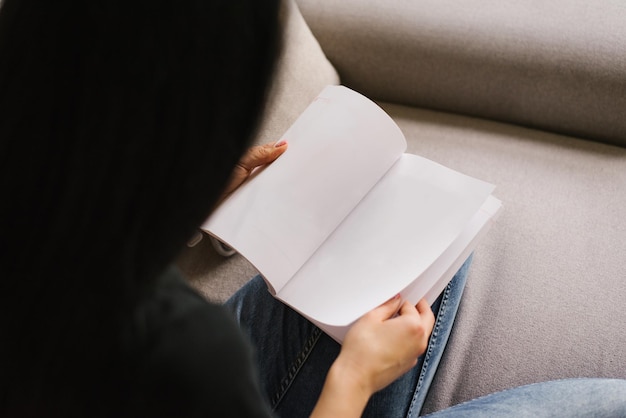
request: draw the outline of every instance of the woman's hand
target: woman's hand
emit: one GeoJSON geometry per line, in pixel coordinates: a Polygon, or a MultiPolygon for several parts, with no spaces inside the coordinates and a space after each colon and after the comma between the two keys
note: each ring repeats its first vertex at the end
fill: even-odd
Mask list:
{"type": "Polygon", "coordinates": [[[360,416],[370,396],[375,392],[383,388],[415,366],[418,358],[425,350],[436,319],[424,298],[415,307],[397,296],[363,316],[350,330],[346,336],[341,352],[329,371],[324,388],[312,416],[360,416]]]}
{"type": "MultiPolygon", "coordinates": [[[[284,153],[287,148],[287,142],[283,140],[280,141],[251,147],[244,155],[236,165],[226,189],[219,199],[216,205],[217,206],[230,194],[238,188],[250,175],[255,168],[271,163],[284,153]]],[[[193,237],[187,243],[187,247],[194,247],[202,240],[204,235],[201,231],[196,231],[193,237]]],[[[215,240],[214,245],[220,254],[224,256],[234,255],[234,251],[228,247],[220,248],[222,244],[215,240]]]]}
{"type": "Polygon", "coordinates": [[[231,176],[231,179],[218,204],[241,185],[250,175],[255,168],[271,163],[286,151],[287,147],[287,142],[283,140],[280,141],[251,147],[243,156],[237,164],[231,176]]]}
{"type": "Polygon", "coordinates": [[[383,388],[415,366],[418,358],[425,351],[434,325],[435,319],[430,307],[424,298],[415,307],[406,301],[402,301],[400,297],[396,297],[368,313],[355,324],[347,334],[337,363],[355,376],[355,380],[359,382],[372,393],[383,388]]]}

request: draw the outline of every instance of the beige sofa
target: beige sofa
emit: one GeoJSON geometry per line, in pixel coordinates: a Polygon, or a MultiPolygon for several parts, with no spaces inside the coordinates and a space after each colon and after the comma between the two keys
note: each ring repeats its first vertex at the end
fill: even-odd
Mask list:
{"type": "MultiPolygon", "coordinates": [[[[258,142],[276,140],[326,84],[343,83],[379,102],[405,132],[410,151],[497,185],[495,195],[505,203],[501,217],[477,250],[455,326],[423,411],[428,412],[494,391],[518,385],[561,378],[590,376],[626,378],[626,28],[626,6],[621,2],[605,0],[595,2],[555,0],[550,2],[470,0],[463,3],[449,0],[298,0],[298,5],[288,2],[285,9],[285,45],[258,142]]],[[[180,264],[194,285],[212,300],[223,300],[256,272],[242,257],[220,258],[206,239],[181,255],[180,264]]]]}

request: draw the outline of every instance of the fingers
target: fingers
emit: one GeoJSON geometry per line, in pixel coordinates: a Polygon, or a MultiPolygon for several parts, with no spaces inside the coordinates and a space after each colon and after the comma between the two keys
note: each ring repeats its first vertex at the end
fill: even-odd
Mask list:
{"type": "Polygon", "coordinates": [[[402,316],[411,315],[419,315],[419,311],[416,308],[416,306],[414,306],[410,303],[408,301],[404,301],[401,307],[400,308],[399,314],[402,316]]]}
{"type": "Polygon", "coordinates": [[[366,382],[366,386],[378,391],[406,372],[417,363],[417,358],[425,352],[434,324],[434,317],[427,302],[422,300],[416,306],[397,295],[373,310],[357,321],[347,333],[338,361],[343,361],[351,370],[359,375],[362,382],[366,382]]]}
{"type": "Polygon", "coordinates": [[[370,314],[380,320],[386,320],[391,318],[397,314],[406,316],[409,315],[417,315],[427,322],[427,324],[432,323],[434,326],[434,315],[426,299],[421,299],[415,307],[407,301],[403,301],[399,293],[397,295],[378,307],[371,311],[370,314]]]}
{"type": "Polygon", "coordinates": [[[244,155],[236,165],[231,175],[230,181],[215,206],[220,205],[222,201],[242,184],[250,175],[255,168],[272,162],[287,150],[287,142],[283,140],[273,143],[269,143],[264,145],[251,147],[244,155]]]}
{"type": "Polygon", "coordinates": [[[378,320],[383,321],[388,319],[392,317],[397,313],[402,303],[402,300],[399,294],[398,294],[392,298],[378,307],[371,311],[370,311],[369,315],[378,320]]]}
{"type": "Polygon", "coordinates": [[[282,155],[287,148],[287,142],[283,140],[275,143],[270,143],[263,145],[255,146],[249,149],[241,159],[238,165],[249,173],[255,168],[272,162],[282,155]]]}
{"type": "Polygon", "coordinates": [[[429,304],[425,298],[422,298],[415,307],[417,311],[423,319],[428,324],[429,328],[429,334],[431,332],[434,326],[435,321],[435,317],[433,312],[429,304]]]}
{"type": "Polygon", "coordinates": [[[432,332],[435,321],[434,315],[428,303],[425,299],[421,299],[415,307],[409,301],[404,301],[400,307],[398,319],[404,320],[413,325],[411,327],[416,334],[418,336],[422,335],[428,338],[432,332]]]}
{"type": "MultiPolygon", "coordinates": [[[[434,326],[435,318],[431,308],[427,301],[424,298],[419,301],[417,305],[413,306],[407,302],[405,303],[407,312],[411,312],[418,315],[423,322],[427,324],[430,330],[434,326]]],[[[402,316],[403,312],[401,308],[400,313],[402,316]]],[[[405,308],[405,306],[402,307],[405,308]]]]}
{"type": "Polygon", "coordinates": [[[428,313],[432,314],[432,311],[430,306],[425,298],[422,298],[418,303],[416,306],[417,311],[421,314],[428,313]]]}
{"type": "Polygon", "coordinates": [[[400,315],[413,314],[417,314],[422,317],[427,318],[432,316],[434,319],[434,316],[430,306],[425,298],[423,298],[414,306],[410,303],[405,300],[400,309],[400,315]]]}

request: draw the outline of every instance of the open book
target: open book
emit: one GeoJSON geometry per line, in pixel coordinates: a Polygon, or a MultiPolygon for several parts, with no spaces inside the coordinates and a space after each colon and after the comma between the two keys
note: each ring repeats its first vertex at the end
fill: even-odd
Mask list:
{"type": "Polygon", "coordinates": [[[452,170],[419,156],[404,153],[407,143],[398,126],[381,108],[365,97],[343,86],[327,86],[282,137],[290,143],[285,153],[270,165],[254,173],[250,179],[225,200],[201,228],[235,249],[256,267],[264,278],[272,295],[302,314],[338,341],[342,341],[351,324],[361,316],[399,293],[415,305],[424,296],[432,303],[464,262],[488,228],[501,206],[500,201],[491,196],[494,186],[452,170]]]}

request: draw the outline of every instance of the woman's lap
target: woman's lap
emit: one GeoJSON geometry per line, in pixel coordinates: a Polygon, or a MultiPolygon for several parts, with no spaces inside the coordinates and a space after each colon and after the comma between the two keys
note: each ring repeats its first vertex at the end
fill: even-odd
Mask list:
{"type": "MultiPolygon", "coordinates": [[[[262,278],[257,275],[226,302],[226,306],[233,311],[255,349],[261,382],[268,400],[277,415],[287,417],[308,416],[316,403],[324,383],[326,373],[340,351],[340,345],[303,317],[271,296],[262,278]]],[[[494,416],[596,416],[601,417],[626,416],[626,381],[605,379],[567,379],[524,386],[492,394],[428,415],[435,418],[456,416],[479,417],[494,416]]],[[[383,390],[373,395],[364,413],[366,417],[391,417],[418,416],[446,345],[463,291],[472,257],[469,258],[432,306],[437,319],[426,351],[413,369],[383,390]]]]}
{"type": "MultiPolygon", "coordinates": [[[[327,371],[339,353],[341,346],[300,315],[277,300],[270,295],[262,278],[257,275],[226,302],[226,306],[233,311],[256,351],[256,359],[263,388],[272,407],[278,415],[287,417],[308,416],[312,410],[322,389],[327,371]]],[[[467,272],[471,261],[470,257],[442,293],[432,307],[437,319],[427,350],[412,370],[372,397],[363,416],[405,417],[418,415],[446,345],[467,277],[467,272]]]]}

